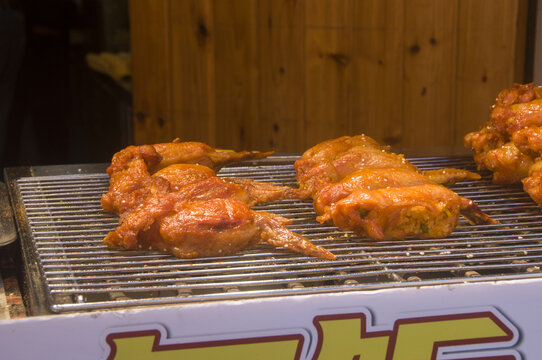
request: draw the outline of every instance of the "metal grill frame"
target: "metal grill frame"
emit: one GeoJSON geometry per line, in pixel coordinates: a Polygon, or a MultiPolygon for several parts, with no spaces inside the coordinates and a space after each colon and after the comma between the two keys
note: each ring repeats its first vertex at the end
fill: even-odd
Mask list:
{"type": "MultiPolygon", "coordinates": [[[[333,261],[309,258],[264,244],[233,256],[192,260],[176,259],[166,254],[107,249],[100,239],[117,225],[117,218],[98,209],[99,195],[107,190],[106,164],[6,168],[5,175],[20,235],[27,288],[26,295],[33,314],[41,314],[135,306],[336,292],[488,281],[534,278],[542,277],[542,210],[522,190],[520,186],[504,187],[491,184],[490,174],[486,173],[482,180],[449,186],[456,192],[477,202],[480,207],[503,224],[471,226],[463,219],[456,230],[447,239],[438,239],[374,242],[330,226],[317,224],[311,201],[285,201],[255,206],[255,210],[274,212],[296,220],[289,228],[301,233],[315,243],[326,247],[339,257],[333,261]],[[48,182],[60,182],[60,190],[37,191],[33,186],[47,187],[48,182]],[[86,224],[83,214],[91,208],[94,215],[93,225],[86,224]],[[61,203],[62,215],[54,214],[57,204],[61,203]],[[92,195],[82,196],[92,186],[92,195]],[[62,256],[49,254],[60,249],[62,256]],[[32,205],[35,197],[38,201],[37,206],[32,205]]],[[[218,175],[226,177],[245,177],[295,186],[295,175],[292,165],[297,155],[279,155],[263,160],[242,163],[225,168],[218,175]]],[[[470,156],[408,158],[422,170],[446,167],[455,167],[476,170],[470,156]]]]}

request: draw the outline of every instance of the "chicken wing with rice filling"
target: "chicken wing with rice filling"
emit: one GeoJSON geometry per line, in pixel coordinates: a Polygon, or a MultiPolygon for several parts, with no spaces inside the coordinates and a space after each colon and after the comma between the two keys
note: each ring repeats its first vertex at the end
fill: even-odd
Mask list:
{"type": "Polygon", "coordinates": [[[410,236],[418,238],[442,238],[448,236],[456,227],[460,211],[473,205],[469,200],[462,198],[452,191],[442,186],[429,184],[407,187],[393,187],[374,190],[358,190],[332,205],[329,212],[334,223],[341,228],[353,231],[362,236],[368,236],[377,240],[400,240],[410,236]]]}

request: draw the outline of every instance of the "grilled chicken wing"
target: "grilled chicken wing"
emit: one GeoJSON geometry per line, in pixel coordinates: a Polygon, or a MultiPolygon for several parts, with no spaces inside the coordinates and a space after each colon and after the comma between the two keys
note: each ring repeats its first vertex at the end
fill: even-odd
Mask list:
{"type": "MultiPolygon", "coordinates": [[[[321,222],[324,222],[332,219],[332,208],[335,204],[348,197],[357,191],[362,190],[366,190],[370,191],[382,189],[395,189],[399,191],[405,188],[424,185],[436,185],[427,189],[435,189],[440,186],[441,190],[447,189],[439,185],[439,181],[442,183],[452,183],[458,180],[468,180],[479,179],[479,175],[464,170],[456,169],[433,170],[427,171],[434,176],[429,177],[421,173],[414,172],[406,169],[395,169],[365,169],[354,172],[349,176],[337,183],[328,185],[322,189],[314,199],[314,205],[316,212],[321,215],[316,219],[321,222]],[[451,175],[447,175],[448,171],[451,175]]],[[[472,202],[457,195],[462,205],[459,212],[470,222],[476,224],[488,224],[496,222],[484,213],[472,202]]]]}
{"type": "MultiPolygon", "coordinates": [[[[261,241],[312,256],[329,259],[335,259],[334,255],[328,251],[311,243],[307,239],[283,227],[289,220],[271,214],[252,211],[248,207],[257,203],[286,199],[296,199],[307,196],[292,188],[257,182],[247,179],[230,181],[214,176],[191,182],[173,191],[150,192],[139,206],[124,214],[119,225],[115,231],[108,234],[104,241],[110,247],[138,248],[165,251],[182,258],[229,255],[254,245],[261,241]]],[[[170,176],[169,178],[177,187],[179,182],[170,176]]],[[[161,180],[168,181],[161,177],[155,177],[154,181],[161,180]]]]}
{"type": "MultiPolygon", "coordinates": [[[[401,239],[407,236],[436,237],[446,236],[455,228],[460,213],[473,223],[482,224],[495,223],[472,202],[437,184],[454,183],[458,181],[480,179],[479,175],[465,170],[455,169],[443,169],[421,172],[402,155],[393,153],[369,140],[364,135],[365,146],[356,145],[339,147],[342,152],[334,152],[331,158],[326,154],[321,162],[315,162],[308,166],[309,159],[302,157],[299,164],[294,165],[298,172],[298,180],[301,187],[310,191],[316,212],[320,215],[316,220],[323,222],[331,220],[339,227],[378,239],[401,239]]],[[[321,152],[309,150],[305,154],[321,154],[321,152]]],[[[345,144],[344,136],[338,143],[345,144]]],[[[332,140],[326,144],[337,144],[332,140]]],[[[316,149],[323,148],[317,144],[316,149]]]]}
{"type": "Polygon", "coordinates": [[[331,218],[336,225],[344,229],[351,230],[361,235],[366,235],[377,240],[401,240],[408,236],[420,238],[442,238],[448,236],[456,227],[460,212],[473,224],[496,223],[486,215],[471,201],[459,196],[452,191],[440,185],[427,184],[423,185],[400,187],[392,187],[375,190],[358,190],[331,206],[329,212],[331,218]]]}
{"type": "Polygon", "coordinates": [[[179,198],[179,193],[158,193],[151,196],[140,206],[129,214],[115,231],[108,234],[104,241],[109,247],[123,247],[129,249],[152,249],[167,252],[181,258],[188,258],[230,255],[257,244],[261,241],[308,255],[326,259],[335,259],[334,255],[325,249],[313,244],[303,237],[287,229],[284,225],[289,222],[287,219],[268,213],[253,211],[243,202],[230,198],[222,198],[187,202],[179,198]]]}
{"type": "Polygon", "coordinates": [[[105,210],[117,212],[120,216],[120,225],[103,240],[109,247],[123,247],[129,249],[153,249],[167,252],[182,258],[229,255],[263,241],[276,246],[282,247],[308,255],[329,259],[336,259],[333,254],[284,227],[290,220],[268,213],[253,211],[248,207],[257,203],[286,199],[301,199],[308,196],[307,192],[285,186],[277,186],[267,183],[259,183],[249,179],[223,179],[216,176],[214,170],[227,163],[242,159],[265,157],[271,153],[242,152],[238,153],[217,151],[201,143],[175,143],[128,147],[115,155],[109,168],[110,182],[109,192],[102,196],[102,204],[105,210]]]}

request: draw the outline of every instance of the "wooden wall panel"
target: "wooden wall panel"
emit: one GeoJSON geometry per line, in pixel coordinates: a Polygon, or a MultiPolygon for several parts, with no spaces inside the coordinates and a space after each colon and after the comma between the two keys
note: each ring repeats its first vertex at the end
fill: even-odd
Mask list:
{"type": "Polygon", "coordinates": [[[351,14],[352,0],[314,0],[306,3],[305,12],[305,109],[304,130],[304,149],[326,139],[350,133],[351,127],[351,95],[352,49],[352,19],[351,14]]]}
{"type": "Polygon", "coordinates": [[[293,152],[298,151],[298,143],[303,137],[303,121],[299,121],[304,118],[304,30],[305,0],[261,0],[259,4],[259,68],[263,70],[259,72],[260,81],[259,86],[259,113],[260,117],[257,126],[253,129],[255,138],[259,141],[254,144],[258,150],[279,149],[284,152],[293,152]]]}
{"type": "Polygon", "coordinates": [[[215,50],[214,9],[212,0],[190,0],[186,1],[170,1],[170,45],[171,63],[175,65],[171,67],[171,96],[174,100],[171,105],[172,111],[172,120],[176,125],[174,130],[176,136],[183,140],[208,142],[214,144],[216,140],[215,91],[215,50]]]}
{"type": "Polygon", "coordinates": [[[457,1],[410,0],[405,8],[404,33],[404,80],[402,85],[403,91],[403,117],[404,131],[402,137],[401,145],[406,148],[421,147],[429,148],[450,144],[453,137],[454,105],[454,86],[456,71],[456,49],[457,1]]]}
{"type": "Polygon", "coordinates": [[[169,3],[164,1],[142,0],[130,0],[131,43],[133,82],[134,126],[134,140],[136,144],[149,143],[165,140],[170,138],[174,131],[175,124],[171,115],[171,96],[170,92],[172,87],[170,75],[171,71],[169,53],[170,49],[169,38],[169,25],[168,21],[169,3]]]}
{"type": "Polygon", "coordinates": [[[403,130],[402,116],[403,106],[402,86],[403,78],[403,48],[404,12],[405,0],[367,0],[365,1],[355,1],[353,9],[353,41],[352,84],[352,122],[351,129],[354,134],[365,133],[380,141],[393,145],[397,144],[401,141],[403,130]]]}
{"type": "Polygon", "coordinates": [[[279,152],[300,152],[319,141],[347,134],[364,133],[399,150],[418,149],[422,152],[451,153],[462,147],[462,137],[487,120],[488,108],[500,89],[522,81],[526,22],[526,0],[176,0],[130,0],[132,39],[135,119],[135,143],[167,141],[175,137],[206,142],[214,146],[235,149],[274,149],[279,152]]]}
{"type": "Polygon", "coordinates": [[[262,144],[253,135],[253,128],[257,126],[258,116],[258,101],[259,97],[258,84],[259,63],[258,58],[258,38],[259,30],[257,22],[257,0],[214,0],[215,35],[216,39],[215,54],[216,128],[217,133],[216,146],[235,149],[252,148],[262,144]]]}

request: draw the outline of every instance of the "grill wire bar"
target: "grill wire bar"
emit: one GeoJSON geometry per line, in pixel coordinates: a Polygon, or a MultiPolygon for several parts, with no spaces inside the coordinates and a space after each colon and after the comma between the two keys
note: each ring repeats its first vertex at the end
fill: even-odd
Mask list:
{"type": "MultiPolygon", "coordinates": [[[[255,206],[255,210],[272,212],[295,220],[288,227],[338,255],[336,261],[330,261],[311,258],[263,244],[233,256],[196,259],[178,259],[164,253],[108,249],[101,240],[118,225],[117,217],[102,210],[99,197],[107,191],[109,178],[104,173],[22,177],[16,180],[17,193],[24,213],[25,225],[31,235],[31,245],[44,284],[43,288],[50,312],[62,312],[134,306],[333,292],[356,291],[401,287],[542,277],[542,211],[519,186],[505,187],[492,184],[490,174],[485,174],[481,180],[456,184],[449,187],[459,194],[473,200],[486,212],[502,224],[471,226],[463,218],[454,232],[445,239],[408,239],[401,241],[373,241],[316,221],[311,201],[288,200],[255,206]]],[[[250,178],[295,187],[294,156],[274,156],[268,159],[223,168],[218,176],[250,178]]],[[[433,157],[408,159],[422,170],[453,167],[475,171],[476,167],[470,157],[433,157]]]]}

